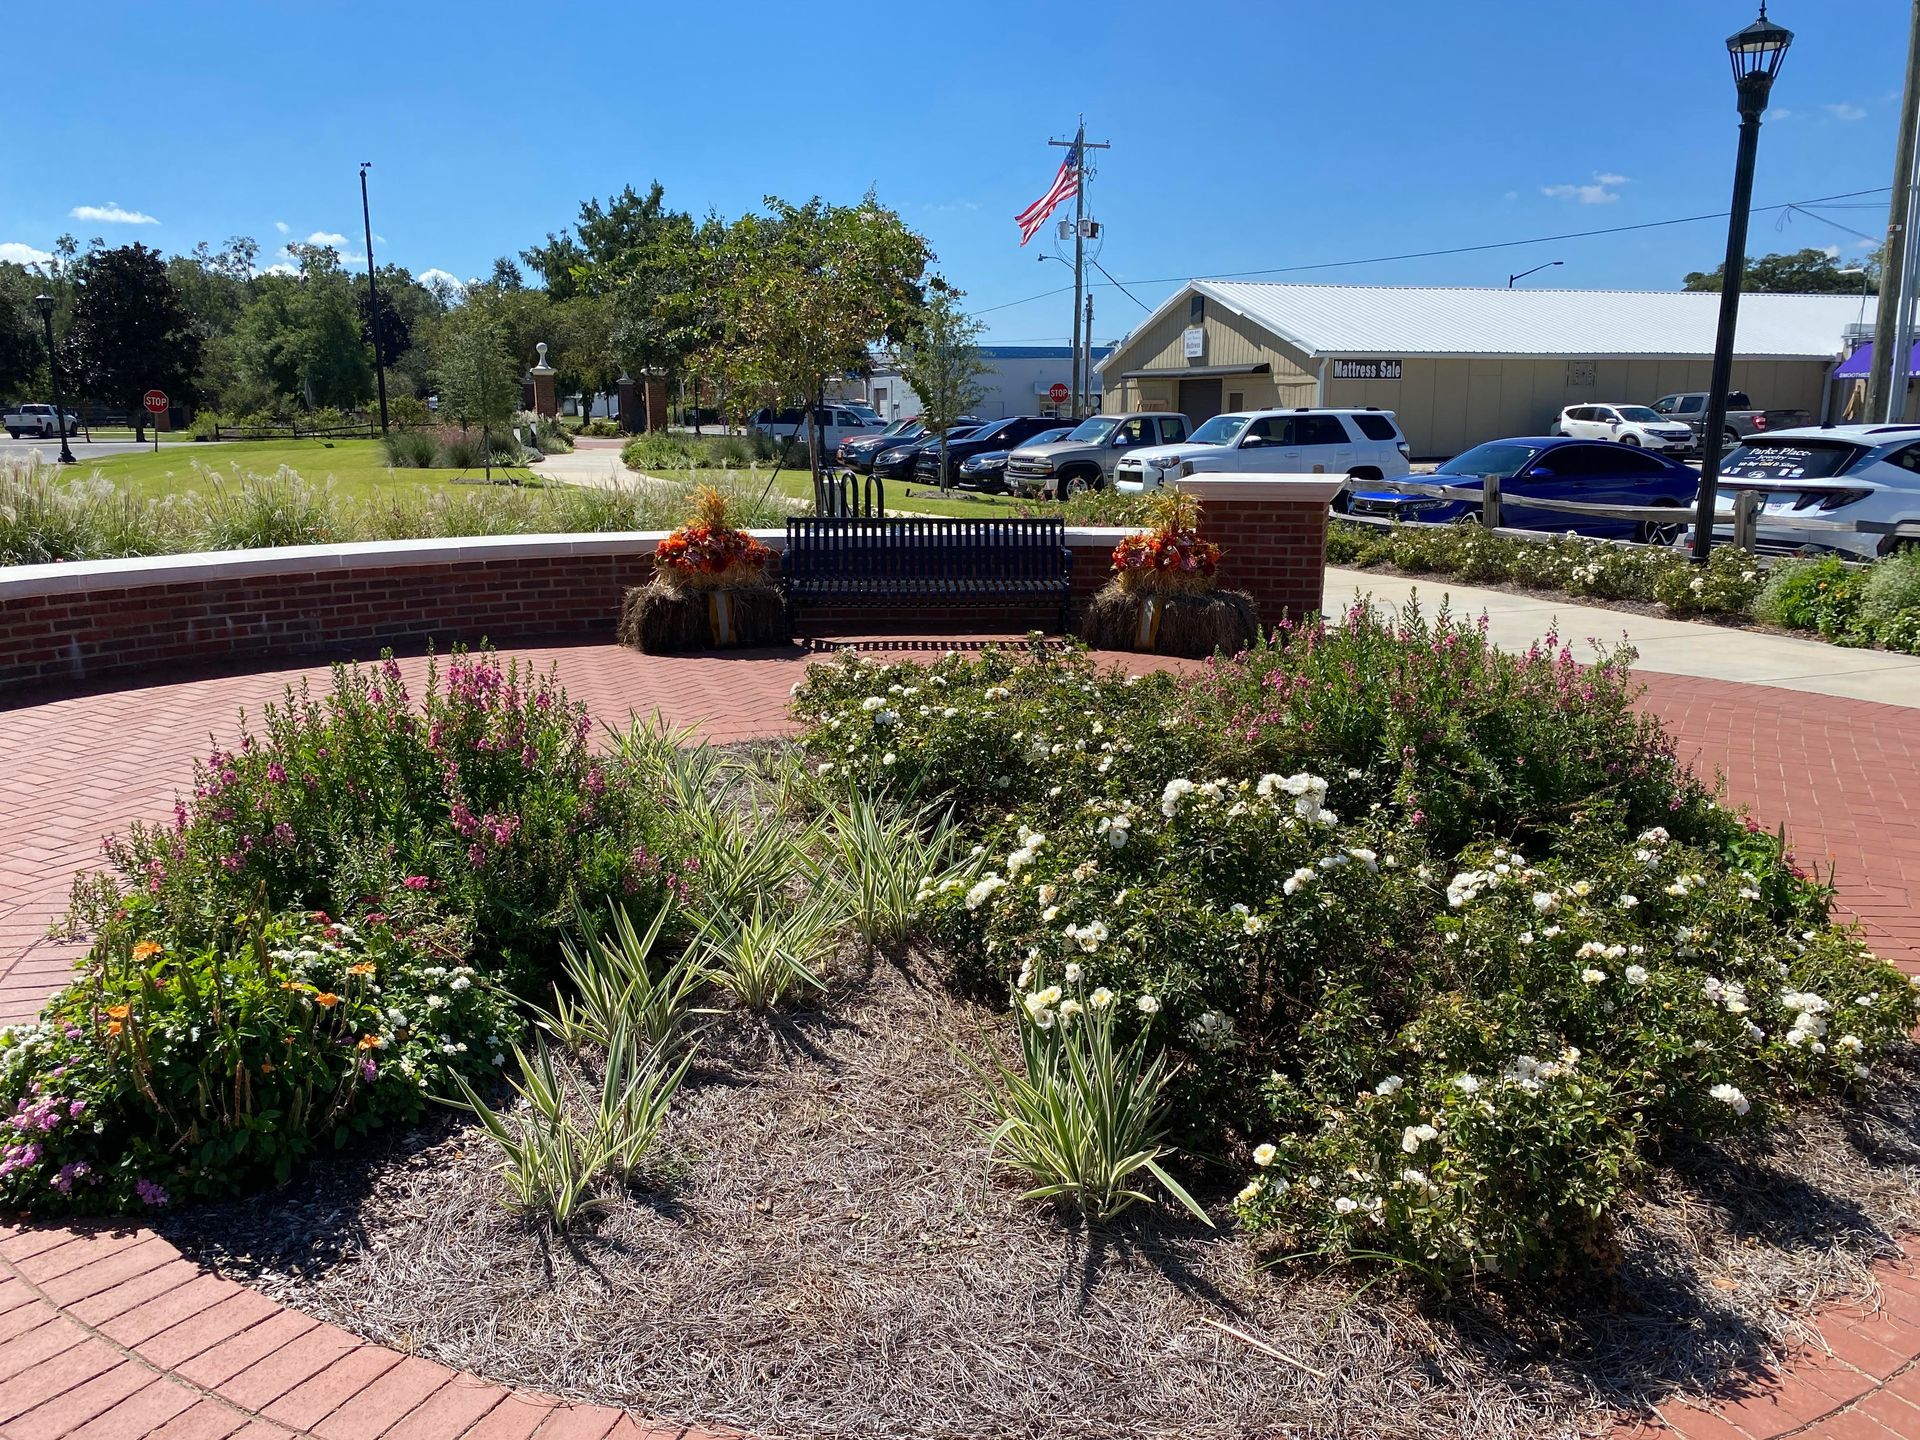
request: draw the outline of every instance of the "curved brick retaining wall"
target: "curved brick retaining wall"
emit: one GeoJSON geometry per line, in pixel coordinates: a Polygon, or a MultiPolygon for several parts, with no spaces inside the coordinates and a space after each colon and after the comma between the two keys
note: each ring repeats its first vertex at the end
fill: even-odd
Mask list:
{"type": "MultiPolygon", "coordinates": [[[[665,531],[380,542],[208,553],[0,568],[0,695],[42,682],[88,680],[173,664],[248,661],[386,646],[491,642],[501,645],[561,636],[612,637],[624,589],[649,579],[654,548],[665,531]]],[[[1205,531],[1225,547],[1224,582],[1253,592],[1268,623],[1318,608],[1322,594],[1327,499],[1338,482],[1321,477],[1260,478],[1186,481],[1206,505],[1205,531]]],[[[1126,529],[1069,528],[1075,597],[1085,598],[1105,583],[1112,549],[1126,529]]],[[[804,612],[803,627],[983,619],[975,610],[877,609],[804,612]]],[[[1045,608],[995,614],[1011,629],[1052,623],[1045,608]]],[[[763,530],[757,536],[778,551],[785,534],[763,530]]]]}

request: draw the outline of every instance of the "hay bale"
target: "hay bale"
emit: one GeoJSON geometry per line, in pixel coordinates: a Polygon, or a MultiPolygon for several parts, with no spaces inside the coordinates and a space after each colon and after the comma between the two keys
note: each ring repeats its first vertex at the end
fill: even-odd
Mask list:
{"type": "Polygon", "coordinates": [[[1124,588],[1114,581],[1101,590],[1089,601],[1081,629],[1082,638],[1095,648],[1149,652],[1189,658],[1207,658],[1217,651],[1231,655],[1250,647],[1260,631],[1257,607],[1251,596],[1241,591],[1177,592],[1154,595],[1143,589],[1124,588]],[[1155,599],[1159,613],[1151,644],[1142,644],[1142,615],[1150,595],[1155,599]]]}
{"type": "Polygon", "coordinates": [[[785,612],[779,591],[771,585],[733,587],[717,591],[670,586],[657,578],[646,585],[626,590],[616,639],[620,644],[649,653],[669,653],[720,648],[724,645],[746,647],[770,645],[786,639],[785,612]],[[716,594],[724,596],[732,631],[730,642],[715,633],[715,607],[709,603],[716,594]]]}

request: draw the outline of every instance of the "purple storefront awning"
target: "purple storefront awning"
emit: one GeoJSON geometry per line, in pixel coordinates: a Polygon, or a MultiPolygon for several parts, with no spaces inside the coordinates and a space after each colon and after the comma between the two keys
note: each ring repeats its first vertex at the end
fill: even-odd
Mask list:
{"type": "MultiPolygon", "coordinates": [[[[1834,372],[1835,378],[1859,378],[1869,376],[1874,368],[1873,354],[1874,346],[1869,342],[1856,350],[1843,361],[1834,372]]],[[[1909,357],[1908,376],[1920,375],[1920,342],[1916,342],[1909,357]]]]}

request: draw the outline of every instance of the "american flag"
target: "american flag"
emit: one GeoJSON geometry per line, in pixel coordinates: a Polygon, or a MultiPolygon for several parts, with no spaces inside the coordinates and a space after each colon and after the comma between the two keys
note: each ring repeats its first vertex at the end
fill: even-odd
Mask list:
{"type": "Polygon", "coordinates": [[[1067,157],[1046,193],[1015,218],[1022,234],[1021,245],[1028,243],[1044,224],[1053,210],[1062,202],[1076,195],[1079,187],[1080,155],[1078,144],[1070,148],[1067,157]]]}

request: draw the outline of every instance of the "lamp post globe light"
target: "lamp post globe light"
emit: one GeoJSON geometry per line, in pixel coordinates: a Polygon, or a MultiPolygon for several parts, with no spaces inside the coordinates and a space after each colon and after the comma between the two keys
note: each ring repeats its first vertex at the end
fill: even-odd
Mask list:
{"type": "Polygon", "coordinates": [[[1793,38],[1792,33],[1768,19],[1764,0],[1757,20],[1727,39],[1741,121],[1716,336],[1709,388],[1709,405],[1702,437],[1702,469],[1695,518],[1692,558],[1704,564],[1710,552],[1717,509],[1717,493],[1733,350],[1744,267],[1753,175],[1761,116],[1767,107],[1771,88],[1793,38]]]}
{"type": "Polygon", "coordinates": [[[59,462],[63,464],[76,464],[76,460],[69,447],[66,418],[55,352],[52,319],[55,303],[53,297],[45,293],[35,296],[35,302],[43,321],[47,349],[56,427],[60,440],[59,462]]]}

